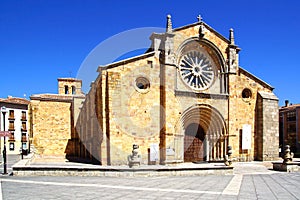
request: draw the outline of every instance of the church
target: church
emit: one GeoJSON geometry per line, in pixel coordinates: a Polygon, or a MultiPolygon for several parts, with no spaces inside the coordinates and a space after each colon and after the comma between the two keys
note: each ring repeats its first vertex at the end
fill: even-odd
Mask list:
{"type": "MultiPolygon", "coordinates": [[[[248,161],[255,160],[264,161],[278,158],[279,138],[278,107],[278,99],[273,92],[273,87],[241,67],[239,63],[239,55],[240,49],[236,44],[234,38],[234,31],[230,29],[228,38],[223,36],[203,21],[200,15],[195,23],[176,28],[172,27],[171,15],[167,15],[166,31],[162,33],[154,33],[150,35],[151,45],[144,54],[98,67],[98,75],[95,81],[91,83],[90,91],[85,95],[72,95],[63,101],[58,100],[60,95],[55,95],[56,107],[61,103],[68,103],[65,112],[57,112],[57,115],[67,115],[67,124],[54,123],[57,128],[48,127],[46,133],[41,135],[38,128],[32,129],[33,141],[37,154],[52,155],[53,151],[57,155],[88,160],[103,165],[120,165],[127,164],[134,144],[138,145],[141,164],[167,164],[189,162],[214,162],[223,161],[229,146],[233,150],[232,158],[236,161],[248,161]],[[62,130],[58,126],[68,126],[64,142],[60,144],[60,150],[46,151],[52,145],[57,145],[56,139],[48,130],[58,131],[62,130]],[[48,143],[42,147],[39,141],[46,139],[48,143]]],[[[43,112],[37,101],[41,101],[41,95],[32,95],[35,107],[32,111],[32,122],[38,121],[38,112],[43,112]]],[[[51,121],[56,117],[45,116],[51,121]]],[[[78,84],[79,80],[72,80],[78,84]]],[[[68,94],[61,94],[62,97],[68,94]]],[[[63,81],[68,79],[58,79],[63,81]]]]}

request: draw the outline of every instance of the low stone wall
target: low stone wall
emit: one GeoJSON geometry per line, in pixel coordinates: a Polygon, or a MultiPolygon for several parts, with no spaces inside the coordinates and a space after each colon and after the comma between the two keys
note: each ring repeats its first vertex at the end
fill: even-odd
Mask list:
{"type": "Polygon", "coordinates": [[[104,168],[72,167],[51,167],[29,166],[13,166],[13,175],[16,176],[93,176],[116,177],[144,177],[167,176],[187,176],[210,175],[233,175],[233,167],[228,167],[226,166],[222,167],[200,168],[176,168],[154,169],[156,168],[150,169],[124,169],[104,168]]]}

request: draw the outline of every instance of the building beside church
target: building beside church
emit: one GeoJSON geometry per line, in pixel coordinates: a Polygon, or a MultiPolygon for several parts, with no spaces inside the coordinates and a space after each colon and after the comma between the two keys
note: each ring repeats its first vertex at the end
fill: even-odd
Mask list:
{"type": "Polygon", "coordinates": [[[282,150],[285,145],[290,145],[291,152],[295,153],[298,157],[300,153],[300,127],[299,129],[300,121],[300,104],[289,104],[289,103],[288,99],[287,101],[286,99],[285,106],[280,107],[279,112],[280,126],[279,135],[280,133],[279,142],[280,146],[282,150]]]}
{"type": "Polygon", "coordinates": [[[66,155],[75,150],[72,141],[72,135],[74,124],[73,122],[74,118],[74,114],[73,107],[75,98],[84,100],[84,95],[81,90],[82,81],[74,78],[58,78],[58,94],[38,94],[30,96],[30,107],[29,109],[31,125],[31,143],[34,153],[42,157],[53,157],[61,159],[64,159],[66,155]]]}
{"type": "Polygon", "coordinates": [[[167,19],[166,33],[154,33],[149,37],[152,43],[147,52],[141,55],[98,67],[98,76],[92,84],[89,92],[84,96],[62,94],[51,98],[52,105],[50,109],[49,96],[41,95],[35,95],[31,97],[32,111],[33,140],[38,154],[42,155],[59,153],[70,158],[81,158],[104,165],[119,165],[128,163],[128,157],[131,153],[133,144],[138,144],[142,164],[162,164],[186,162],[213,161],[222,161],[227,152],[228,145],[232,147],[233,153],[232,157],[237,161],[258,160],[272,160],[278,157],[279,137],[278,110],[278,99],[273,92],[274,88],[242,68],[239,64],[239,53],[240,49],[235,43],[233,30],[229,30],[229,39],[223,36],[199,18],[197,22],[178,28],[173,28],[170,15],[167,19]],[[48,127],[44,129],[45,121],[48,127]]]}
{"type": "MultiPolygon", "coordinates": [[[[29,128],[28,106],[30,102],[27,99],[8,96],[8,98],[0,98],[0,107],[2,112],[0,117],[1,131],[10,131],[10,135],[7,137],[5,137],[5,141],[6,149],[7,154],[20,154],[23,149],[23,154],[27,154],[30,149],[29,140],[29,128]],[[4,110],[7,112],[3,115],[2,110],[4,110]]],[[[1,134],[0,145],[0,152],[2,152],[4,148],[4,138],[1,134]]]]}

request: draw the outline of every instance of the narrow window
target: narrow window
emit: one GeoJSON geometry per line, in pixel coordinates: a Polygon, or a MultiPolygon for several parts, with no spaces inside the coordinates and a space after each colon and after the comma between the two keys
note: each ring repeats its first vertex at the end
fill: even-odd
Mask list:
{"type": "Polygon", "coordinates": [[[26,121],[26,112],[24,111],[22,111],[22,120],[25,121],[26,121]]]}
{"type": "Polygon", "coordinates": [[[67,85],[65,85],[65,94],[69,94],[69,89],[67,85]]]}
{"type": "Polygon", "coordinates": [[[9,141],[14,141],[15,140],[14,136],[14,132],[11,132],[11,135],[9,137],[9,141]]]}
{"type": "Polygon", "coordinates": [[[9,131],[14,131],[15,130],[14,125],[14,121],[9,121],[9,131]]]}
{"type": "Polygon", "coordinates": [[[14,143],[10,143],[9,146],[10,151],[14,151],[15,147],[14,143]]]}
{"type": "Polygon", "coordinates": [[[22,143],[22,146],[23,150],[27,150],[27,143],[22,143]]]}
{"type": "Polygon", "coordinates": [[[9,119],[14,119],[14,110],[9,110],[9,119]]]}
{"type": "Polygon", "coordinates": [[[21,141],[23,142],[27,142],[27,135],[26,137],[27,134],[23,132],[22,131],[22,136],[21,141]]]}
{"type": "Polygon", "coordinates": [[[22,131],[27,131],[26,122],[22,122],[22,131]]]}
{"type": "Polygon", "coordinates": [[[153,62],[148,60],[147,62],[150,67],[153,68],[153,62]]]}
{"type": "Polygon", "coordinates": [[[76,94],[76,87],[74,86],[72,86],[72,93],[73,95],[76,94]]]}

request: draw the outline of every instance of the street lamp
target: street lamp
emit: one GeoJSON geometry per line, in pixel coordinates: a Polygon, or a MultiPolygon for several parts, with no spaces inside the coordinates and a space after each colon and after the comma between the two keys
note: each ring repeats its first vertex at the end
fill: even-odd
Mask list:
{"type": "MultiPolygon", "coordinates": [[[[7,163],[6,148],[6,138],[4,134],[4,147],[3,152],[4,168],[4,174],[7,174],[7,163]]],[[[7,110],[5,106],[3,106],[2,108],[1,106],[1,111],[3,115],[3,131],[5,131],[5,117],[7,110]]]]}
{"type": "Polygon", "coordinates": [[[23,137],[22,130],[22,126],[20,127],[21,133],[21,148],[20,149],[21,159],[23,159],[23,137]]]}

